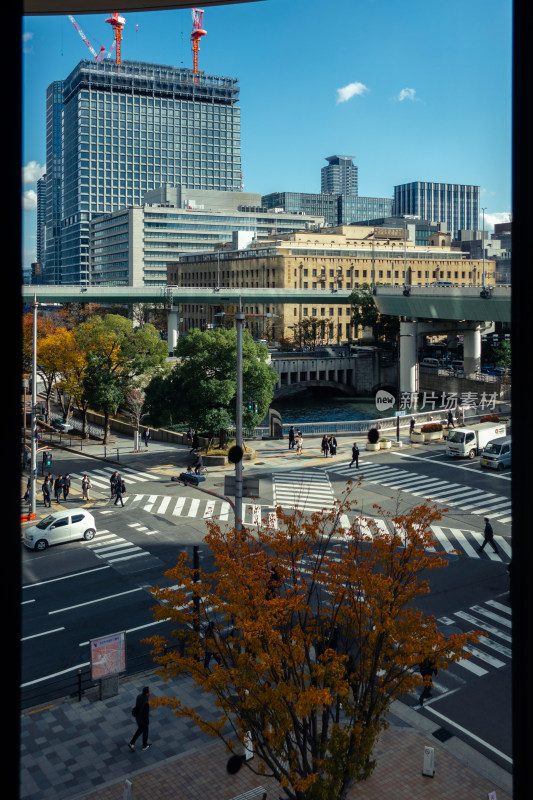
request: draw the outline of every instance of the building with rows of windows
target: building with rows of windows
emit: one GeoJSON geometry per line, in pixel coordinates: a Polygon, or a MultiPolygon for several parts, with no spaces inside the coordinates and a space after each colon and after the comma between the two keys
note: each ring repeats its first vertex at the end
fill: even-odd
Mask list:
{"type": "MultiPolygon", "coordinates": [[[[324,289],[324,301],[305,304],[267,304],[244,306],[244,313],[256,316],[249,321],[254,335],[261,336],[267,318],[269,338],[293,338],[294,327],[307,318],[315,317],[323,321],[323,340],[333,342],[348,342],[359,334],[353,329],[351,304],[331,304],[328,299],[332,291],[344,291],[348,299],[350,291],[365,284],[414,285],[428,285],[435,281],[449,281],[455,285],[483,285],[483,262],[467,258],[460,250],[450,248],[450,234],[434,233],[428,246],[420,247],[409,241],[407,229],[370,227],[352,225],[288,234],[241,249],[226,247],[217,252],[181,256],[168,270],[168,284],[177,286],[216,287],[246,287],[324,289]]],[[[183,332],[195,327],[212,327],[228,310],[223,305],[180,304],[180,316],[183,332]]],[[[486,285],[495,285],[495,263],[485,262],[486,285]]]]}
{"type": "Polygon", "coordinates": [[[90,282],[89,226],[94,217],[143,203],[145,193],[167,184],[207,190],[238,191],[242,188],[239,89],[238,79],[207,75],[187,69],[129,61],[119,64],[106,59],[100,62],[82,60],[65,80],[53,82],[47,92],[46,240],[43,274],[44,281],[50,283],[76,284],[90,282]]]}

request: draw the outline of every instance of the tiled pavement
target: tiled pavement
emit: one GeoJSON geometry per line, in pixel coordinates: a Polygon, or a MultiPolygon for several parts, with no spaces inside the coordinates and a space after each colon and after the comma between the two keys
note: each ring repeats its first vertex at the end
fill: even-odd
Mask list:
{"type": "MultiPolygon", "coordinates": [[[[228,756],[222,743],[205,735],[191,722],[174,717],[170,708],[151,709],[150,740],[154,745],[144,753],[139,746],[133,754],[126,746],[135,728],[130,712],[142,685],[150,685],[152,696],[176,694],[184,703],[190,703],[205,715],[214,715],[214,707],[207,695],[200,695],[189,679],[183,677],[166,683],[153,673],[122,682],[117,696],[101,700],[89,693],[79,702],[73,698],[44,708],[23,712],[21,720],[21,779],[19,800],[119,800],[130,797],[141,800],[229,800],[244,791],[262,785],[272,800],[280,798],[281,790],[273,780],[257,776],[244,766],[235,776],[225,771],[228,756]],[[125,793],[125,780],[131,781],[133,794],[125,793]]],[[[390,716],[390,728],[382,734],[375,748],[377,766],[369,781],[351,790],[349,798],[364,800],[480,800],[496,790],[498,800],[511,800],[511,780],[510,775],[453,737],[443,744],[434,737],[435,723],[396,701],[390,716]],[[432,746],[435,751],[435,776],[431,778],[422,775],[424,746],[432,746]]],[[[257,757],[250,762],[257,769],[257,757]]]]}

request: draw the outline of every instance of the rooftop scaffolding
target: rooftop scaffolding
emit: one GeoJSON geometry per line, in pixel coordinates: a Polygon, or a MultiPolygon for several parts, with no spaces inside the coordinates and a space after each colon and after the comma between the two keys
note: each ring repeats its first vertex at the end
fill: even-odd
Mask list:
{"type": "Polygon", "coordinates": [[[203,72],[194,73],[193,70],[142,62],[124,61],[119,65],[109,60],[95,62],[85,59],[80,61],[63,83],[64,91],[63,100],[66,104],[75,93],[82,88],[150,95],[180,99],[221,103],[227,105],[234,105],[239,99],[239,79],[207,75],[203,72]]]}

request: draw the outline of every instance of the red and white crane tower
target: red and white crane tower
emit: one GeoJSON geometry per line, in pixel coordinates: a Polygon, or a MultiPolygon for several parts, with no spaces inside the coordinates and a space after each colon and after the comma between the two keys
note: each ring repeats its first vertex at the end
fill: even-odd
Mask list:
{"type": "Polygon", "coordinates": [[[113,12],[111,16],[104,21],[112,25],[114,33],[114,38],[116,47],[115,62],[119,66],[121,62],[121,46],[122,30],[126,21],[124,17],[120,16],[117,12],[113,12]]]}
{"type": "Polygon", "coordinates": [[[199,42],[202,37],[205,36],[207,32],[202,28],[204,9],[192,8],[192,13],[193,27],[191,37],[193,56],[193,71],[196,75],[198,72],[198,60],[199,42]]]}
{"type": "Polygon", "coordinates": [[[69,19],[72,23],[82,39],[94,57],[96,62],[99,58],[101,61],[106,47],[102,46],[98,54],[96,52],[75,19],[72,15],[68,15],[69,19]]]}

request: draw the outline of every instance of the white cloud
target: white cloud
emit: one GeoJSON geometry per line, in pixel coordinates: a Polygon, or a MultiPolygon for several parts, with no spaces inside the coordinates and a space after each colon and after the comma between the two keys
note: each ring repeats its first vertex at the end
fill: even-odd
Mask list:
{"type": "Polygon", "coordinates": [[[33,33],[29,32],[25,32],[22,36],[22,53],[33,53],[33,49],[30,45],[30,43],[33,38],[33,33]]]}
{"type": "Polygon", "coordinates": [[[29,161],[22,169],[22,181],[23,185],[35,185],[40,178],[46,173],[46,166],[41,166],[35,161],[29,161]]]}
{"type": "Polygon", "coordinates": [[[412,88],[405,88],[400,91],[397,99],[401,102],[406,99],[413,101],[418,98],[415,98],[416,90],[412,88]]]}
{"type": "MultiPolygon", "coordinates": [[[[494,225],[503,223],[508,222],[512,219],[512,215],[508,212],[497,212],[489,213],[485,212],[484,218],[485,224],[485,230],[489,231],[494,229],[494,225]]],[[[481,228],[483,221],[483,216],[480,212],[479,223],[481,228]]]]}
{"type": "Polygon", "coordinates": [[[337,89],[337,104],[345,102],[352,98],[353,96],[358,95],[360,96],[369,91],[368,87],[363,84],[359,82],[353,82],[342,88],[337,89]]]}
{"type": "Polygon", "coordinates": [[[35,190],[31,189],[24,192],[22,196],[22,207],[24,211],[31,211],[36,210],[37,206],[37,194],[35,190]]]}

